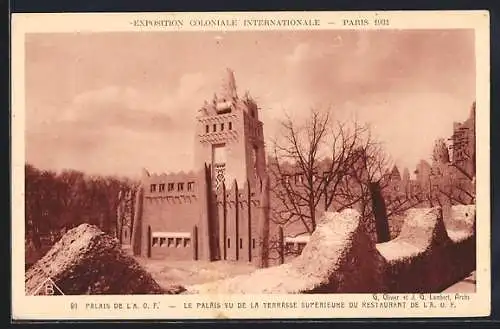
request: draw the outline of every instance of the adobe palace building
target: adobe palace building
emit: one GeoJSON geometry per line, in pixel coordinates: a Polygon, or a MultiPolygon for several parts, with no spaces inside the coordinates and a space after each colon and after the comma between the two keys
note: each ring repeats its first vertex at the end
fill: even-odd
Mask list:
{"type": "MultiPolygon", "coordinates": [[[[257,104],[247,95],[240,97],[237,92],[233,71],[227,69],[220,90],[210,102],[206,102],[198,112],[196,119],[196,141],[194,149],[196,171],[175,173],[151,174],[143,170],[140,189],[136,196],[134,217],[136,233],[140,242],[133,252],[142,256],[184,260],[227,260],[251,262],[256,260],[260,246],[258,223],[259,209],[262,187],[261,177],[265,175],[266,167],[264,144],[263,125],[259,118],[257,104]]],[[[132,226],[122,232],[131,236],[132,226]]]]}

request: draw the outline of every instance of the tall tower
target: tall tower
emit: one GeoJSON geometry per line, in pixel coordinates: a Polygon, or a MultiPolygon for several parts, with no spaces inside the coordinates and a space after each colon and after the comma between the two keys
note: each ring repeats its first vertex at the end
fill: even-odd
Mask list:
{"type": "Polygon", "coordinates": [[[233,180],[237,181],[239,187],[243,186],[246,180],[250,180],[250,184],[254,184],[258,178],[264,175],[266,166],[264,146],[263,125],[258,116],[258,106],[247,94],[243,97],[238,96],[233,70],[227,69],[222,80],[220,91],[215,94],[211,102],[206,102],[200,110],[197,119],[195,157],[196,165],[200,166],[204,163],[210,164],[212,168],[213,185],[214,189],[219,189],[223,183],[232,184],[233,180]]]}

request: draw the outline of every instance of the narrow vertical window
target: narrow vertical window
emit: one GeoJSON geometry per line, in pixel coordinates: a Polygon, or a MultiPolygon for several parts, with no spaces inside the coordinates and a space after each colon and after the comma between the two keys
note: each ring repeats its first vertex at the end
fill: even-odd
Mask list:
{"type": "Polygon", "coordinates": [[[215,124],[213,124],[213,132],[216,132],[216,129],[217,125],[215,124]]]}
{"type": "Polygon", "coordinates": [[[239,248],[242,249],[243,247],[243,241],[241,237],[239,240],[239,248]]]}
{"type": "Polygon", "coordinates": [[[255,249],[255,238],[252,238],[252,249],[255,249]]]}
{"type": "Polygon", "coordinates": [[[228,125],[228,129],[231,130],[232,130],[232,122],[229,122],[228,125]]]}
{"type": "Polygon", "coordinates": [[[224,131],[224,123],[221,123],[221,131],[224,131]]]}
{"type": "Polygon", "coordinates": [[[230,238],[227,238],[227,247],[229,250],[230,246],[230,238]]]}
{"type": "Polygon", "coordinates": [[[206,131],[205,129],[206,133],[209,133],[209,125],[206,125],[206,131]]]}
{"type": "Polygon", "coordinates": [[[156,190],[156,184],[151,184],[150,187],[150,192],[155,192],[156,190]]]}

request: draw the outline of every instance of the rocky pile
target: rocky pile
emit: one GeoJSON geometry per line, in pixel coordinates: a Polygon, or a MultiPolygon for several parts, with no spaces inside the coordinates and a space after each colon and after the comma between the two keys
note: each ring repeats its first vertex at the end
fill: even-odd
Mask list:
{"type": "Polygon", "coordinates": [[[95,294],[175,294],[183,291],[183,287],[170,287],[163,289],[132,257],[127,255],[122,251],[118,240],[104,233],[95,226],[87,224],[82,224],[66,233],[47,253],[26,272],[25,279],[26,295],[43,294],[42,286],[50,279],[64,295],[95,294]]]}

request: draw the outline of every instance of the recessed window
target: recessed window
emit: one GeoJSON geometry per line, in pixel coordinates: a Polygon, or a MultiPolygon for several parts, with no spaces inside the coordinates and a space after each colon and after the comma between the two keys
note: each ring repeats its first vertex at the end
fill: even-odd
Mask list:
{"type": "Polygon", "coordinates": [[[169,192],[173,191],[175,187],[174,183],[168,183],[167,188],[169,192]]]}
{"type": "Polygon", "coordinates": [[[184,183],[178,183],[178,191],[183,191],[184,189],[184,183]]]}
{"type": "Polygon", "coordinates": [[[152,238],[152,246],[155,246],[159,244],[159,241],[157,237],[153,237],[155,238],[152,238]]]}
{"type": "Polygon", "coordinates": [[[190,247],[190,238],[184,238],[184,247],[190,247]]]}
{"type": "Polygon", "coordinates": [[[255,238],[252,238],[252,249],[255,249],[256,244],[255,243],[255,238]]]}
{"type": "Polygon", "coordinates": [[[205,132],[206,130],[206,133],[209,133],[209,125],[206,125],[205,129],[206,128],[205,132]]]}
{"type": "Polygon", "coordinates": [[[194,187],[194,182],[188,182],[187,185],[187,190],[189,191],[193,191],[194,187]]]}
{"type": "Polygon", "coordinates": [[[166,238],[160,238],[160,247],[165,247],[166,246],[165,241],[166,243],[166,238]]]}
{"type": "Polygon", "coordinates": [[[156,192],[156,184],[151,184],[150,187],[150,192],[156,192]]]}
{"type": "Polygon", "coordinates": [[[182,247],[182,238],[176,238],[176,242],[175,245],[177,248],[182,247]]]}
{"type": "Polygon", "coordinates": [[[241,237],[239,240],[239,248],[242,249],[243,247],[243,241],[241,237]]]}
{"type": "Polygon", "coordinates": [[[224,131],[224,123],[221,123],[220,127],[221,131],[224,131]]]}
{"type": "Polygon", "coordinates": [[[164,192],[165,190],[165,184],[159,184],[159,192],[164,192]]]}
{"type": "Polygon", "coordinates": [[[168,238],[168,247],[173,247],[174,245],[174,239],[172,238],[168,238]]]}
{"type": "Polygon", "coordinates": [[[216,132],[216,129],[217,125],[215,124],[213,124],[213,132],[216,132]]]}
{"type": "Polygon", "coordinates": [[[232,130],[232,122],[229,122],[228,125],[228,129],[231,130],[232,130]]]}
{"type": "Polygon", "coordinates": [[[230,242],[230,238],[227,238],[227,248],[229,249],[231,246],[230,242]]]}

